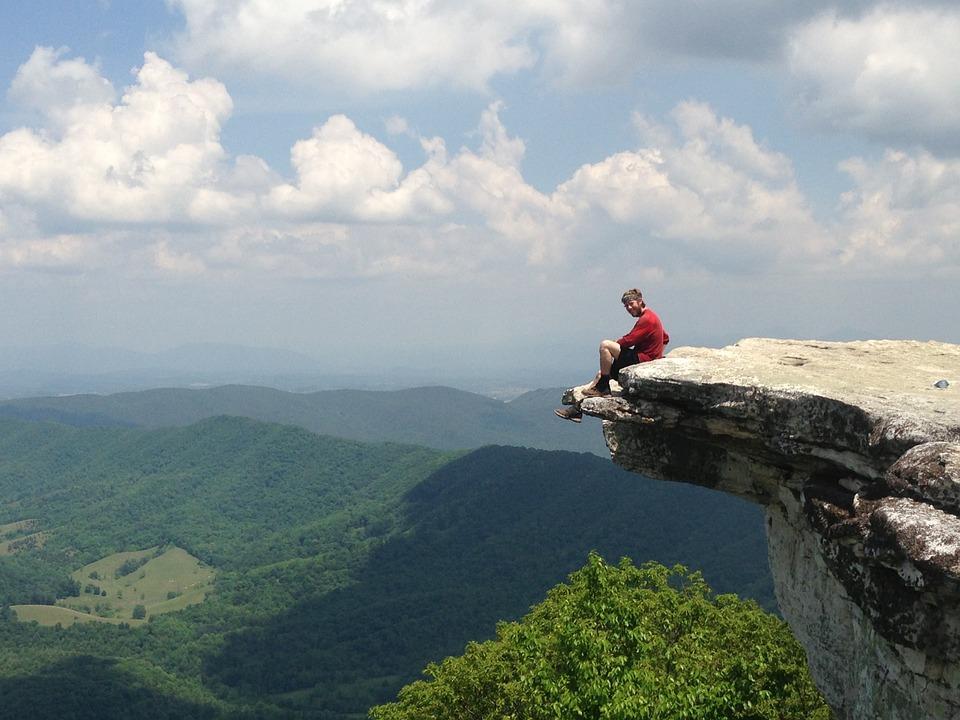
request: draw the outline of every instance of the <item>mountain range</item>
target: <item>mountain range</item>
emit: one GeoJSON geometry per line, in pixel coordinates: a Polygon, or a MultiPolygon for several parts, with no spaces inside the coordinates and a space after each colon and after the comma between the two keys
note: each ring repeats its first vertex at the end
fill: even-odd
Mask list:
{"type": "Polygon", "coordinates": [[[339,357],[322,350],[318,356],[288,350],[209,342],[190,344],[153,352],[107,347],[93,347],[74,344],[28,347],[0,346],[0,398],[87,393],[114,393],[162,387],[210,387],[227,384],[263,385],[298,392],[346,388],[385,390],[442,384],[501,398],[514,397],[527,389],[544,385],[566,383],[579,376],[577,365],[558,352],[550,367],[543,366],[500,369],[456,365],[431,366],[422,359],[404,364],[393,361],[385,354],[382,362],[376,362],[376,354],[366,355],[363,363],[345,366],[339,357]]]}
{"type": "Polygon", "coordinates": [[[150,428],[181,426],[219,415],[233,415],[298,426],[320,434],[369,442],[389,441],[421,445],[439,449],[462,449],[494,444],[588,452],[608,456],[597,421],[587,417],[581,426],[557,419],[551,410],[558,405],[562,389],[542,389],[526,393],[508,402],[448,387],[426,387],[393,391],[341,390],[295,393],[264,387],[230,385],[205,389],[166,388],[108,395],[79,395],[17,399],[0,403],[0,417],[35,420],[49,420],[77,426],[136,426],[150,428]]]}
{"type": "MultiPolygon", "coordinates": [[[[329,415],[337,398],[321,393],[299,406],[289,394],[255,388],[226,388],[220,391],[168,391],[82,400],[101,403],[55,405],[73,398],[46,399],[28,407],[65,413],[76,424],[20,419],[0,420],[0,528],[37,540],[0,559],[0,607],[0,635],[0,697],[22,717],[128,717],[132,705],[141,717],[223,717],[360,718],[370,705],[388,700],[428,662],[461,651],[466,642],[492,636],[498,620],[516,619],[596,550],[607,557],[680,562],[702,571],[715,588],[772,603],[761,516],[755,507],[698,487],[655,482],[621,470],[593,454],[497,446],[445,451],[407,444],[362,442],[317,434],[296,425],[217,415],[188,424],[188,413],[205,414],[223,398],[268,412],[283,407],[306,423],[319,406],[329,415]],[[70,573],[101,558],[152,548],[178,547],[217,573],[214,589],[205,601],[176,612],[151,615],[143,625],[99,621],[47,627],[15,621],[16,608],[70,594],[70,573]]],[[[468,437],[460,422],[469,413],[495,424],[501,403],[437,388],[362,400],[338,421],[357,434],[360,412],[384,412],[383,426],[415,426],[422,416],[407,408],[446,410],[428,429],[400,428],[440,444],[468,437]]],[[[553,391],[513,401],[526,412],[553,395],[553,391]]],[[[598,428],[569,428],[596,435],[598,428]]]]}

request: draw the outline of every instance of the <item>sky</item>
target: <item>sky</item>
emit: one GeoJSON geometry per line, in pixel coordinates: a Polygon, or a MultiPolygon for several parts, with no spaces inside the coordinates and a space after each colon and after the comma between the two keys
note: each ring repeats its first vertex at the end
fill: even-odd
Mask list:
{"type": "Polygon", "coordinates": [[[183,344],[213,342],[293,350],[317,358],[318,368],[387,373],[394,366],[476,372],[537,367],[590,374],[600,338],[624,335],[632,322],[618,302],[622,290],[639,286],[677,345],[719,345],[754,336],[832,339],[897,338],[960,341],[960,33],[960,5],[954,2],[715,0],[325,0],[9,1],[3,2],[0,31],[0,345],[20,346],[77,344],[157,352],[183,344]]]}

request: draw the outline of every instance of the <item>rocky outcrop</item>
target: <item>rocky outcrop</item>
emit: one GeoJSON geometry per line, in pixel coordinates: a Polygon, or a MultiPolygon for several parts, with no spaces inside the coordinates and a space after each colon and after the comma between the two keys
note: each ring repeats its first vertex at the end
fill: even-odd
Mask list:
{"type": "Polygon", "coordinates": [[[813,676],[839,719],[960,718],[960,346],[929,342],[879,341],[840,343],[750,339],[722,349],[678,348],[662,360],[633,367],[621,373],[622,391],[614,397],[584,400],[583,412],[603,418],[605,437],[615,463],[648,476],[705,485],[766,506],[770,563],[781,611],[806,649],[813,676]]]}

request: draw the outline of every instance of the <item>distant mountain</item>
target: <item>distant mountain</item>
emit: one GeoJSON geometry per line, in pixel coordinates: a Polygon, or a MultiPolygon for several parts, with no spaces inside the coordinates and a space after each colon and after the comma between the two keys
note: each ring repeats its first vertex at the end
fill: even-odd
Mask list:
{"type": "Polygon", "coordinates": [[[167,388],[109,395],[84,395],[20,399],[0,402],[0,417],[34,420],[48,420],[79,426],[138,426],[151,428],[187,425],[207,417],[226,415],[249,417],[265,421],[296,425],[321,434],[369,442],[392,441],[442,449],[464,449],[496,444],[588,452],[607,456],[598,421],[587,417],[580,426],[556,418],[551,410],[558,405],[562,389],[546,389],[530,392],[506,403],[488,397],[446,387],[427,387],[394,391],[339,390],[308,393],[292,393],[265,387],[225,386],[206,389],[167,388]]]}
{"type": "Polygon", "coordinates": [[[268,386],[296,392],[349,388],[376,390],[392,390],[427,385],[447,385],[503,399],[513,397],[538,384],[559,384],[567,382],[571,372],[554,367],[524,367],[508,370],[446,364],[439,367],[427,358],[422,364],[411,360],[406,365],[390,364],[388,373],[371,355],[364,365],[331,364],[330,360],[288,350],[213,343],[199,343],[151,353],[126,349],[65,344],[41,347],[13,347],[0,345],[0,398],[87,393],[116,393],[160,387],[207,387],[235,384],[268,386]]]}
{"type": "Polygon", "coordinates": [[[189,717],[285,717],[333,719],[359,717],[370,704],[390,698],[429,661],[460,650],[467,641],[492,636],[496,620],[516,618],[596,549],[613,560],[622,555],[698,567],[715,587],[771,601],[761,514],[755,506],[704,489],[645,480],[593,455],[493,446],[466,453],[444,453],[410,445],[368,444],[315,435],[300,428],[235,417],[213,417],[190,426],[159,429],[77,426],[0,420],[0,529],[29,518],[30,531],[42,531],[44,542],[0,560],[0,680],[0,696],[15,717],[60,718],[77,686],[98,699],[94,717],[120,717],[127,698],[138,697],[153,708],[149,717],[174,717],[186,707],[189,717]],[[16,623],[1,605],[29,601],[32,583],[55,589],[58,576],[106,554],[166,543],[181,546],[219,571],[215,593],[199,606],[154,618],[141,628],[94,624],[58,629],[16,623]]]}
{"type": "MultiPolygon", "coordinates": [[[[25,397],[35,395],[116,392],[162,386],[184,387],[238,382],[277,385],[291,388],[322,387],[325,380],[315,359],[289,351],[216,344],[195,344],[155,353],[138,352],[119,348],[101,348],[76,345],[61,345],[45,347],[0,347],[0,397],[25,397]]],[[[345,379],[330,377],[333,387],[342,386],[345,379]]]]}

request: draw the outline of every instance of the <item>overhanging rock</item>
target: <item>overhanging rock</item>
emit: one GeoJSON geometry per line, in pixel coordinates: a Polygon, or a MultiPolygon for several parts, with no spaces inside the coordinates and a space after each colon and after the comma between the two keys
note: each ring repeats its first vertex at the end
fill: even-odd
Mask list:
{"type": "Polygon", "coordinates": [[[936,718],[960,718],[960,346],[934,342],[872,341],[841,343],[750,338],[724,349],[678,348],[661,360],[632,367],[621,373],[622,392],[618,396],[584,400],[583,412],[603,418],[605,438],[616,464],[652,477],[700,484],[752,500],[766,506],[769,556],[780,609],[807,651],[812,674],[839,718],[854,720],[936,718]]]}

